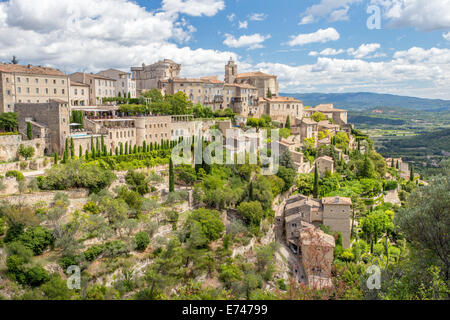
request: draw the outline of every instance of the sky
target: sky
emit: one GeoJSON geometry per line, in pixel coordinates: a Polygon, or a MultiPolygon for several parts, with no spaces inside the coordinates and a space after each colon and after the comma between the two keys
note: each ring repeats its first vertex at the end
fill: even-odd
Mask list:
{"type": "Polygon", "coordinates": [[[0,0],[0,61],[9,62],[14,54],[21,63],[55,67],[67,73],[79,71],[96,72],[111,67],[127,71],[133,66],[153,63],[166,57],[182,64],[182,77],[194,77],[216,75],[223,78],[225,64],[232,57],[238,64],[239,72],[260,71],[277,75],[281,93],[333,92],[378,92],[429,98],[450,99],[450,0],[137,0],[0,0]]]}

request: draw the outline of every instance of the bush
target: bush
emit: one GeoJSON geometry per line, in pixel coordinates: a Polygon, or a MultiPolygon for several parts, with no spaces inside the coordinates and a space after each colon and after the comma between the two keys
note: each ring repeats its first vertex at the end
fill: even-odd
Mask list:
{"type": "Polygon", "coordinates": [[[25,179],[24,175],[19,171],[13,170],[9,170],[11,171],[7,171],[5,175],[7,177],[15,177],[18,182],[20,181],[24,181],[25,179]]]}
{"type": "Polygon", "coordinates": [[[384,187],[383,187],[385,191],[388,191],[397,189],[398,185],[398,182],[394,180],[389,180],[391,181],[385,181],[384,183],[384,187]]]}
{"type": "Polygon", "coordinates": [[[243,274],[241,270],[235,265],[231,264],[225,264],[220,267],[220,272],[219,277],[222,282],[228,287],[230,287],[232,283],[238,281],[242,280],[243,274]]]}
{"type": "Polygon", "coordinates": [[[84,252],[84,256],[87,261],[94,261],[104,250],[104,246],[102,245],[96,245],[92,246],[85,251],[84,252]]]}
{"type": "Polygon", "coordinates": [[[100,207],[95,203],[96,202],[90,201],[83,206],[83,211],[93,214],[99,214],[101,210],[100,211],[100,207]]]}
{"type": "Polygon", "coordinates": [[[144,251],[147,247],[150,242],[150,239],[148,234],[146,234],[148,233],[143,231],[138,233],[137,233],[135,237],[135,241],[137,250],[144,251]]]}
{"type": "Polygon", "coordinates": [[[39,255],[43,253],[46,248],[54,242],[54,238],[50,230],[41,226],[30,228],[20,235],[17,240],[25,246],[33,251],[35,255],[39,255]]]}
{"type": "Polygon", "coordinates": [[[66,190],[72,188],[86,188],[95,193],[110,186],[112,182],[117,178],[110,170],[103,169],[96,165],[85,165],[79,160],[70,160],[66,165],[56,165],[47,171],[47,176],[42,179],[42,189],[49,190],[66,190]]]}
{"type": "Polygon", "coordinates": [[[191,221],[195,221],[199,223],[203,234],[204,234],[209,241],[214,241],[219,239],[225,229],[224,225],[221,219],[219,211],[205,209],[201,208],[203,209],[198,209],[192,212],[188,219],[191,221]]]}

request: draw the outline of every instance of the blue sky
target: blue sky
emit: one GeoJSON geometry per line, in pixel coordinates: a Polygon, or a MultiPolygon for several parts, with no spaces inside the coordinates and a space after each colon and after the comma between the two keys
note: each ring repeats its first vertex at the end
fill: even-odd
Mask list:
{"type": "Polygon", "coordinates": [[[170,58],[182,64],[182,76],[197,77],[205,75],[216,75],[223,78],[223,66],[231,55],[239,64],[239,71],[260,70],[278,75],[281,92],[347,92],[366,91],[436,98],[450,99],[450,0],[217,0],[141,0],[137,1],[119,0],[42,0],[38,1],[16,0],[0,0],[0,61],[8,61],[12,55],[18,56],[20,62],[55,66],[66,72],[85,70],[94,72],[111,67],[127,70],[134,65],[149,64],[163,58],[170,58]],[[367,25],[369,5],[380,11],[381,29],[369,29],[367,25]]]}

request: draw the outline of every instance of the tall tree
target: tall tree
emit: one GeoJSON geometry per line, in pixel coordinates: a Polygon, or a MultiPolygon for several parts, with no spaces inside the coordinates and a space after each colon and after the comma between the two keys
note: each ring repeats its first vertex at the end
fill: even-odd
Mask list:
{"type": "Polygon", "coordinates": [[[410,174],[410,178],[409,176],[410,181],[413,181],[414,179],[414,167],[411,163],[410,174]]]}
{"type": "Polygon", "coordinates": [[[75,154],[74,143],[72,136],[70,139],[70,150],[71,158],[73,159],[75,158],[75,154]]]}
{"type": "Polygon", "coordinates": [[[315,165],[314,177],[314,181],[313,194],[314,198],[318,198],[319,182],[319,176],[318,172],[317,165],[315,165]]]}
{"type": "Polygon", "coordinates": [[[288,115],[286,119],[285,129],[286,128],[291,129],[290,116],[288,115]]]}
{"type": "Polygon", "coordinates": [[[31,122],[27,122],[27,136],[29,140],[32,140],[33,138],[33,134],[31,122]]]}
{"type": "Polygon", "coordinates": [[[172,159],[170,157],[169,164],[169,192],[173,192],[175,191],[174,184],[174,171],[172,159]]]}

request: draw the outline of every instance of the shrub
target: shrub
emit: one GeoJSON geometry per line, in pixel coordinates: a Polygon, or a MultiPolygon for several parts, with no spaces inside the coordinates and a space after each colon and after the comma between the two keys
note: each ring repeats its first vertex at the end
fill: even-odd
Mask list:
{"type": "Polygon", "coordinates": [[[32,250],[35,255],[39,255],[43,253],[43,252],[49,245],[53,244],[54,240],[55,240],[50,230],[41,226],[37,226],[28,229],[22,234],[18,237],[18,241],[19,241],[26,247],[32,250]]]}
{"type": "Polygon", "coordinates": [[[390,181],[385,181],[384,186],[384,190],[387,191],[393,190],[397,189],[398,185],[398,182],[394,180],[388,180],[390,181]]]}
{"type": "Polygon", "coordinates": [[[67,164],[63,165],[56,165],[47,171],[47,176],[43,178],[42,184],[42,188],[46,190],[66,190],[72,188],[86,188],[95,193],[105,188],[109,187],[116,178],[113,172],[102,168],[96,165],[85,165],[79,160],[69,160],[67,164]]]}
{"type": "Polygon", "coordinates": [[[142,232],[137,233],[135,237],[136,248],[141,251],[144,251],[147,247],[150,242],[150,240],[149,236],[146,232],[142,231],[142,232]]]}
{"type": "Polygon", "coordinates": [[[222,282],[228,287],[230,287],[232,283],[238,281],[242,280],[243,274],[241,270],[235,265],[231,264],[225,264],[220,267],[220,272],[219,277],[222,282]]]}
{"type": "Polygon", "coordinates": [[[100,207],[95,203],[96,202],[90,201],[83,206],[83,211],[93,214],[99,214],[101,210],[100,211],[100,207]]]}
{"type": "Polygon", "coordinates": [[[84,250],[84,256],[87,261],[94,261],[104,250],[104,246],[102,245],[94,245],[86,250],[85,252],[84,250]]]}
{"type": "Polygon", "coordinates": [[[7,171],[5,175],[7,177],[15,177],[17,181],[24,181],[25,179],[24,175],[19,171],[13,170],[9,170],[11,171],[7,171]]]}

